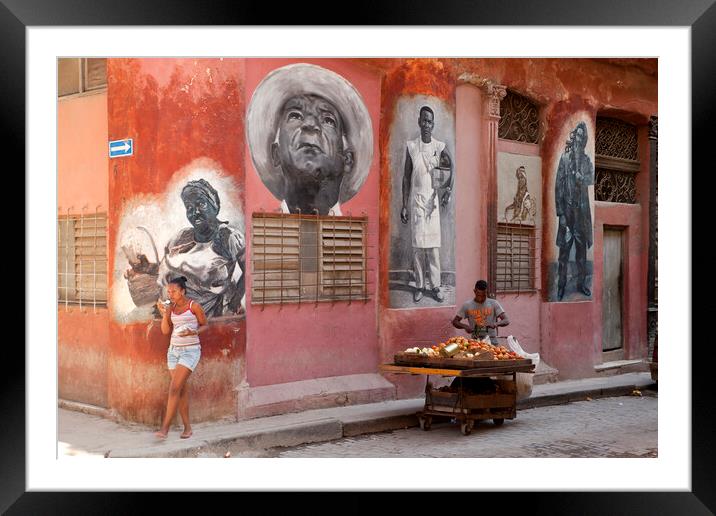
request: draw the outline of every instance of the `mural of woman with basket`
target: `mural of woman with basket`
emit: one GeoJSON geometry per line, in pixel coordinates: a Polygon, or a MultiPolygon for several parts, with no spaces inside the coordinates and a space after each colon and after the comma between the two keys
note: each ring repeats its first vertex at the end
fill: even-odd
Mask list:
{"type": "Polygon", "coordinates": [[[155,262],[150,262],[146,255],[135,253],[129,246],[121,246],[131,267],[123,274],[127,280],[130,294],[135,305],[141,306],[155,302],[171,278],[185,275],[187,296],[201,304],[207,316],[212,317],[244,312],[245,280],[245,241],[242,232],[225,221],[219,220],[220,200],[217,191],[204,178],[187,182],[180,194],[191,226],[178,231],[166,244],[163,257],[159,258],[154,240],[145,228],[138,227],[149,235],[155,255],[155,262]]]}

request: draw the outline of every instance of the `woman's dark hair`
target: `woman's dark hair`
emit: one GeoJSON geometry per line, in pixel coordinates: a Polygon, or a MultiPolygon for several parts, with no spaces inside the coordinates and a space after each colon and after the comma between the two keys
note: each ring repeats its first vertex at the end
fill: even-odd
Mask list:
{"type": "Polygon", "coordinates": [[[169,283],[174,284],[175,284],[181,288],[181,289],[186,290],[186,284],[187,278],[183,276],[179,276],[181,277],[177,277],[170,280],[169,283]]]}

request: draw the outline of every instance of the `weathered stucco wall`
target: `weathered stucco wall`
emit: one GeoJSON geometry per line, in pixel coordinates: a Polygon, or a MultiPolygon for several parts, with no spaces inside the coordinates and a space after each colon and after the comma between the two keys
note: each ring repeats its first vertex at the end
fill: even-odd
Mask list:
{"type": "MultiPolygon", "coordinates": [[[[109,196],[107,166],[107,93],[102,91],[95,93],[58,99],[57,110],[58,135],[57,148],[57,201],[59,214],[89,214],[107,212],[109,196]]],[[[58,310],[58,396],[63,399],[103,406],[107,406],[107,361],[109,341],[107,308],[82,307],[60,303],[58,310]]]]}
{"type": "Polygon", "coordinates": [[[81,213],[83,208],[92,213],[96,211],[107,212],[109,199],[107,164],[109,160],[107,149],[108,120],[107,115],[107,91],[100,92],[60,99],[57,105],[57,121],[58,147],[57,160],[58,208],[61,213],[81,213]]]}
{"type": "MultiPolygon", "coordinates": [[[[60,163],[60,206],[103,203],[109,207],[109,241],[110,309],[91,316],[97,337],[89,343],[75,327],[81,314],[60,312],[60,395],[111,407],[127,418],[155,424],[163,413],[169,379],[165,356],[168,338],[162,335],[148,308],[136,311],[129,303],[122,250],[122,222],[144,220],[160,242],[166,239],[158,228],[166,221],[173,226],[186,224],[168,192],[192,175],[187,167],[205,164],[221,186],[222,206],[233,206],[246,242],[246,313],[215,318],[202,336],[202,361],[190,380],[192,417],[198,420],[240,415],[252,389],[269,404],[279,399],[297,410],[300,404],[286,402],[297,382],[373,373],[396,352],[415,345],[428,346],[460,333],[450,323],[461,303],[472,297],[475,280],[488,277],[488,208],[496,206],[487,193],[492,164],[486,155],[495,142],[497,151],[540,157],[542,183],[539,196],[537,292],[499,296],[513,323],[499,334],[514,334],[527,352],[539,351],[548,364],[559,369],[561,378],[593,376],[601,357],[602,233],[605,225],[626,228],[624,326],[625,358],[642,358],[646,351],[646,280],[648,240],[648,144],[645,127],[649,117],[657,114],[656,59],[641,63],[613,60],[551,59],[110,59],[107,93],[59,103],[60,163]],[[339,74],[355,87],[367,107],[373,131],[373,155],[366,181],[354,197],[340,207],[344,215],[368,215],[369,302],[262,305],[251,304],[251,213],[278,211],[279,203],[260,178],[251,159],[245,124],[247,106],[261,80],[274,69],[297,62],[315,64],[339,74]],[[390,302],[391,223],[399,191],[392,182],[393,170],[403,168],[390,153],[399,100],[416,96],[436,99],[454,111],[454,255],[454,301],[396,308],[390,302]],[[596,116],[615,116],[638,125],[641,172],[637,175],[638,205],[592,204],[594,238],[592,292],[590,299],[550,301],[549,263],[555,261],[556,218],[554,204],[554,177],[568,126],[576,115],[586,118],[592,150],[596,116]],[[489,116],[486,81],[503,85],[533,100],[540,108],[540,140],[529,146],[492,138],[486,132],[489,116]],[[134,137],[135,156],[107,160],[107,140],[134,137]],[[100,166],[106,172],[89,182],[87,176],[100,166]],[[89,113],[81,131],[76,131],[77,120],[89,113]],[[284,385],[286,392],[259,390],[284,385]]],[[[425,378],[386,374],[396,386],[398,397],[421,396],[425,378]]],[[[439,137],[442,122],[436,119],[435,138],[439,137]]],[[[299,398],[309,387],[294,388],[299,398]]]]}
{"type": "MultiPolygon", "coordinates": [[[[399,115],[396,109],[401,98],[412,95],[422,95],[438,99],[450,106],[455,106],[456,81],[452,77],[450,68],[438,60],[410,60],[386,74],[382,88],[382,116],[380,125],[381,167],[380,227],[384,228],[380,236],[381,249],[385,250],[383,256],[388,255],[391,243],[389,228],[392,215],[393,197],[402,195],[402,191],[394,191],[391,186],[392,169],[402,169],[403,163],[392,163],[390,150],[393,125],[399,115]]],[[[390,308],[388,259],[382,259],[380,265],[380,308],[379,321],[381,362],[391,362],[394,354],[409,347],[418,345],[422,347],[434,344],[452,334],[455,329],[449,324],[455,312],[455,306],[432,306],[425,308],[390,308]]],[[[424,379],[395,375],[385,375],[398,386],[398,397],[418,395],[424,387],[424,379]]],[[[456,166],[455,177],[459,177],[461,172],[456,166]]]]}
{"type": "MultiPolygon", "coordinates": [[[[123,218],[130,213],[150,228],[162,227],[158,220],[172,226],[173,233],[190,226],[181,205],[170,211],[167,187],[177,181],[176,174],[189,174],[181,179],[195,179],[186,166],[199,162],[211,169],[210,179],[222,197],[218,219],[231,208],[243,216],[244,138],[243,61],[210,59],[112,59],[108,65],[108,114],[110,139],[134,138],[134,156],[114,159],[109,164],[110,213],[109,217],[110,287],[115,297],[110,303],[110,335],[108,397],[110,406],[126,418],[152,424],[160,422],[166,402],[169,373],[166,366],[166,354],[169,337],[161,334],[159,323],[151,314],[151,304],[129,318],[116,300],[118,287],[126,288],[126,262],[121,262],[123,235],[119,234],[123,218]],[[232,187],[223,189],[216,186],[221,179],[232,187]]],[[[195,420],[235,417],[238,386],[244,373],[246,328],[244,316],[233,314],[210,318],[208,330],[202,334],[202,359],[190,378],[190,412],[195,420]]],[[[151,262],[156,258],[146,253],[151,262]]]]}
{"type": "MultiPolygon", "coordinates": [[[[289,383],[313,379],[375,372],[378,364],[375,295],[378,272],[378,202],[379,166],[378,129],[380,122],[380,76],[373,69],[340,59],[262,59],[246,61],[246,102],[250,101],[258,85],[270,72],[294,63],[308,63],[324,68],[341,76],[358,91],[369,113],[373,136],[372,158],[366,179],[356,194],[339,208],[343,216],[368,216],[368,301],[309,302],[265,305],[251,304],[252,279],[249,274],[247,290],[247,319],[248,333],[247,356],[247,381],[251,388],[275,384],[286,384],[286,390],[294,389],[289,383]]],[[[246,200],[248,257],[251,253],[251,214],[257,212],[278,212],[280,202],[261,180],[247,148],[245,155],[246,177],[246,200]]]]}
{"type": "Polygon", "coordinates": [[[70,306],[66,307],[60,303],[58,310],[58,394],[61,399],[75,401],[108,408],[108,397],[107,382],[109,347],[109,314],[106,308],[70,306]]]}

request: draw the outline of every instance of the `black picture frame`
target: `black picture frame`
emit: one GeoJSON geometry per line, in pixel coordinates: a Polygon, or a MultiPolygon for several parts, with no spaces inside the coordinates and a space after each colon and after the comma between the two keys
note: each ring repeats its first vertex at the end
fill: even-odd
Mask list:
{"type": "MultiPolygon", "coordinates": [[[[459,25],[682,26],[691,28],[692,112],[692,156],[694,164],[701,164],[708,148],[711,124],[716,110],[716,89],[712,80],[716,75],[716,7],[713,0],[692,0],[677,2],[666,0],[607,0],[597,3],[587,0],[556,0],[549,2],[506,0],[500,2],[444,0],[439,2],[412,1],[370,5],[354,10],[349,20],[351,25],[459,25]]],[[[278,10],[271,2],[218,2],[126,0],[120,4],[102,0],[1,0],[0,5],[0,32],[2,61],[6,75],[0,83],[0,100],[3,108],[2,139],[6,149],[14,149],[23,168],[25,164],[25,110],[26,28],[31,26],[134,25],[257,25],[257,19],[270,26],[296,23],[295,13],[278,10]]],[[[688,492],[654,492],[522,493],[480,494],[481,508],[488,502],[500,508],[500,500],[509,500],[510,511],[525,511],[529,514],[713,514],[716,510],[716,492],[713,488],[716,456],[710,441],[714,434],[709,412],[714,388],[709,379],[709,361],[696,359],[692,361],[692,490],[688,492]]],[[[3,435],[0,446],[3,467],[0,485],[0,511],[15,514],[141,513],[137,493],[123,493],[25,492],[25,356],[23,349],[7,340],[3,356],[13,359],[3,367],[3,388],[0,395],[3,435]]],[[[339,25],[334,3],[317,2],[311,8],[319,14],[301,21],[311,25],[339,25]]],[[[402,509],[418,508],[426,510],[435,498],[402,496],[402,509]]],[[[186,510],[190,507],[189,497],[165,494],[161,500],[165,511],[175,504],[186,510]]],[[[709,343],[686,334],[683,341],[672,345],[688,346],[691,337],[693,357],[697,357],[709,343]]],[[[693,256],[692,264],[684,264],[685,271],[707,270],[707,253],[693,256]]],[[[376,508],[352,493],[355,503],[346,503],[351,512],[376,508]]],[[[456,510],[437,503],[436,510],[456,510]]],[[[691,329],[691,321],[680,321],[681,326],[691,329]]],[[[244,498],[241,509],[254,502],[244,498]]],[[[212,493],[214,505],[223,499],[212,493]]],[[[682,301],[691,306],[691,299],[682,301]]]]}

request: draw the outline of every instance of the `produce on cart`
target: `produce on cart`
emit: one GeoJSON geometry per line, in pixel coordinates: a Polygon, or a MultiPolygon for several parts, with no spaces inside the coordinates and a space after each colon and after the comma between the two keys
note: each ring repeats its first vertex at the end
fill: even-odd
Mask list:
{"type": "Polygon", "coordinates": [[[395,355],[393,364],[385,364],[380,367],[383,372],[403,374],[426,374],[425,408],[417,414],[420,426],[424,430],[430,430],[434,416],[459,420],[462,435],[470,435],[476,421],[492,419],[495,425],[502,425],[505,419],[516,418],[517,372],[531,372],[534,368],[533,362],[502,346],[493,346],[487,342],[461,337],[452,338],[429,347],[413,347],[395,355]],[[456,378],[451,385],[437,389],[430,381],[430,374],[456,378]]]}

